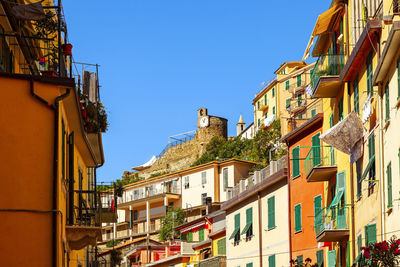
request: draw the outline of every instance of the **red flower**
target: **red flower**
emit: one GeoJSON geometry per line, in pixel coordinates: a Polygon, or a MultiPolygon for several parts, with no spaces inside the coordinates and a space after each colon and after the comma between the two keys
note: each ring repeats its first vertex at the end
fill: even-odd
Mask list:
{"type": "Polygon", "coordinates": [[[396,242],[397,245],[400,245],[400,240],[399,238],[396,242]]]}
{"type": "Polygon", "coordinates": [[[366,259],[370,259],[370,253],[367,249],[365,252],[364,250],[364,256],[366,259]]]}
{"type": "Polygon", "coordinates": [[[360,247],[361,250],[365,250],[367,248],[365,247],[360,247]]]}
{"type": "Polygon", "coordinates": [[[395,256],[400,255],[400,250],[397,248],[393,253],[395,256]]]}

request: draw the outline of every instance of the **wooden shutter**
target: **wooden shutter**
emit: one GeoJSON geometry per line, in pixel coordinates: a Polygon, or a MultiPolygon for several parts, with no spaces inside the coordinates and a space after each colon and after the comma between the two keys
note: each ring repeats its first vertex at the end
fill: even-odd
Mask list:
{"type": "Polygon", "coordinates": [[[390,108],[389,91],[389,82],[386,83],[385,92],[385,105],[386,109],[385,113],[386,117],[385,115],[385,121],[389,120],[390,118],[390,108]]]}
{"type": "Polygon", "coordinates": [[[273,196],[269,198],[268,199],[268,229],[271,229],[275,227],[275,197],[273,196]]]}
{"type": "Polygon", "coordinates": [[[298,266],[303,266],[303,255],[299,255],[301,256],[297,256],[297,262],[298,266]]]}
{"type": "Polygon", "coordinates": [[[312,154],[313,161],[313,165],[314,167],[321,164],[321,141],[319,137],[320,137],[320,133],[316,134],[317,135],[312,136],[312,144],[313,156],[312,154]]]}
{"type": "Polygon", "coordinates": [[[297,87],[300,87],[301,85],[301,75],[298,75],[297,78],[297,87]]]}
{"type": "Polygon", "coordinates": [[[248,263],[247,262],[246,267],[253,267],[253,263],[251,262],[252,263],[248,263]]]}
{"type": "Polygon", "coordinates": [[[322,250],[320,250],[316,252],[317,261],[318,267],[322,267],[324,262],[324,251],[322,250]]]}
{"type": "Polygon", "coordinates": [[[299,204],[295,206],[295,232],[301,231],[302,228],[301,223],[301,204],[299,204]]]}
{"type": "Polygon", "coordinates": [[[315,197],[314,198],[314,214],[315,218],[320,212],[322,207],[322,196],[320,195],[315,197]]]}
{"type": "Polygon", "coordinates": [[[234,218],[236,219],[234,219],[235,221],[235,229],[240,229],[240,213],[238,214],[236,214],[234,218]]]}
{"type": "Polygon", "coordinates": [[[226,255],[226,238],[222,238],[217,241],[218,251],[218,255],[226,255]]]}
{"type": "Polygon", "coordinates": [[[367,225],[368,239],[368,244],[375,244],[377,240],[376,239],[376,224],[372,224],[368,226],[367,225]]]}
{"type": "Polygon", "coordinates": [[[264,96],[264,104],[267,105],[267,92],[264,96]]]}
{"type": "Polygon", "coordinates": [[[358,254],[359,256],[361,252],[362,242],[362,236],[360,233],[357,238],[357,246],[358,250],[358,254]]]}
{"type": "Polygon", "coordinates": [[[288,79],[285,83],[285,89],[288,90],[289,90],[289,81],[288,79]]]}
{"type": "Polygon", "coordinates": [[[359,114],[359,85],[358,78],[357,76],[353,82],[353,88],[354,94],[353,92],[354,102],[354,111],[359,114]]]}
{"type": "Polygon", "coordinates": [[[189,242],[193,241],[193,234],[194,233],[190,232],[188,234],[188,241],[191,241],[189,242]]]}
{"type": "Polygon", "coordinates": [[[68,186],[69,184],[68,191],[68,212],[69,210],[68,217],[68,222],[71,226],[74,222],[74,169],[74,132],[71,132],[68,139],[68,148],[69,160],[68,162],[69,166],[68,171],[69,169],[69,177],[68,186]]]}
{"type": "Polygon", "coordinates": [[[199,230],[199,239],[200,243],[202,241],[204,241],[204,229],[202,228],[200,229],[199,230]]]}
{"type": "Polygon", "coordinates": [[[369,55],[368,55],[366,64],[367,66],[367,89],[368,95],[372,95],[373,93],[372,81],[373,71],[372,57],[372,53],[371,51],[369,55]]]}
{"type": "Polygon", "coordinates": [[[132,229],[133,227],[133,210],[130,210],[130,215],[129,228],[132,229]]]}
{"type": "Polygon", "coordinates": [[[62,158],[61,162],[62,168],[62,179],[65,179],[65,154],[66,150],[65,137],[66,139],[65,125],[64,120],[61,121],[62,129],[61,133],[62,143],[62,158]]]}
{"type": "Polygon", "coordinates": [[[343,97],[342,96],[339,100],[338,106],[339,114],[339,121],[341,121],[344,117],[343,101],[343,97]]]}
{"type": "Polygon", "coordinates": [[[336,267],[336,250],[330,250],[332,251],[328,251],[328,267],[336,267]]]}
{"type": "Polygon", "coordinates": [[[297,177],[300,173],[299,158],[300,158],[299,153],[299,147],[296,147],[292,149],[292,153],[293,171],[293,177],[297,177]]]}
{"type": "Polygon", "coordinates": [[[391,163],[389,163],[387,167],[387,182],[388,186],[387,187],[388,193],[387,207],[390,208],[392,207],[392,184],[391,167],[391,163]]]}
{"type": "Polygon", "coordinates": [[[269,267],[274,267],[276,266],[275,255],[270,255],[268,258],[269,267]]]}
{"type": "Polygon", "coordinates": [[[311,117],[314,117],[316,114],[316,109],[312,109],[311,112],[311,117]]]}

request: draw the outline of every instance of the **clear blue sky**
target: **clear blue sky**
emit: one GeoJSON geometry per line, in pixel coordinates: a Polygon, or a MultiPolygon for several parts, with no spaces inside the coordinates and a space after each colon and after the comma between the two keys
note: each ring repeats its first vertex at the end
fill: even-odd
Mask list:
{"type": "Polygon", "coordinates": [[[111,181],[121,177],[123,171],[146,162],[151,156],[159,153],[168,141],[168,136],[196,129],[197,108],[208,107],[209,114],[227,118],[229,123],[229,135],[235,135],[237,122],[241,113],[246,123],[252,122],[252,99],[263,83],[273,78],[273,73],[282,62],[301,59],[318,15],[329,7],[330,1],[312,0],[301,1],[241,0],[124,0],[116,1],[94,0],[69,0],[63,2],[68,28],[69,39],[73,46],[74,58],[79,61],[100,64],[101,98],[108,111],[110,126],[108,132],[102,136],[106,162],[98,172],[98,181],[111,181]]]}

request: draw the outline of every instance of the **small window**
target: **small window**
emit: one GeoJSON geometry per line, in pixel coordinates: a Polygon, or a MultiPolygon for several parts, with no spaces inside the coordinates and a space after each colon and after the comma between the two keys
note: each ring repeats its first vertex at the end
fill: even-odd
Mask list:
{"type": "Polygon", "coordinates": [[[207,182],[207,172],[203,172],[201,173],[202,181],[202,185],[204,186],[207,182]]]}
{"type": "Polygon", "coordinates": [[[285,83],[285,89],[288,90],[289,90],[289,81],[288,79],[285,83]]]}
{"type": "Polygon", "coordinates": [[[343,105],[343,97],[341,97],[338,103],[339,120],[339,121],[343,120],[344,116],[343,105]]]}
{"type": "Polygon", "coordinates": [[[200,228],[202,229],[199,229],[198,233],[199,237],[199,242],[204,241],[204,228],[200,228]]]}
{"type": "Polygon", "coordinates": [[[293,167],[292,176],[294,178],[300,175],[300,157],[299,153],[300,147],[298,146],[292,149],[292,163],[293,167]]]}
{"type": "Polygon", "coordinates": [[[301,81],[302,83],[301,79],[301,75],[298,75],[297,78],[297,87],[300,87],[301,85],[301,81]]]}
{"type": "Polygon", "coordinates": [[[223,179],[224,191],[226,191],[226,189],[227,189],[229,185],[228,184],[228,168],[224,168],[223,171],[223,179]]]}
{"type": "Polygon", "coordinates": [[[217,249],[218,255],[226,255],[226,239],[225,237],[220,239],[217,242],[217,249]]]}
{"type": "Polygon", "coordinates": [[[272,88],[272,97],[276,96],[275,95],[275,88],[272,88]]]}
{"type": "Polygon", "coordinates": [[[312,109],[311,112],[311,117],[314,117],[316,114],[316,109],[312,109]]]}
{"type": "Polygon", "coordinates": [[[202,197],[202,205],[206,205],[207,203],[207,193],[203,193],[201,197],[202,197]]]}
{"type": "Polygon", "coordinates": [[[385,105],[386,109],[385,113],[386,117],[385,115],[385,121],[388,121],[390,118],[390,108],[389,91],[389,83],[390,82],[386,83],[385,92],[385,105]]]}
{"type": "Polygon", "coordinates": [[[267,202],[268,208],[267,206],[268,212],[268,229],[271,229],[275,227],[275,197],[273,196],[269,198],[268,198],[267,202]]]}
{"type": "Polygon", "coordinates": [[[290,108],[290,100],[292,99],[289,98],[287,99],[286,100],[286,108],[290,108]]]}
{"type": "Polygon", "coordinates": [[[275,108],[275,107],[273,107],[273,115],[275,115],[275,111],[276,113],[275,108]]]}
{"type": "Polygon", "coordinates": [[[184,188],[187,189],[190,187],[189,180],[189,176],[185,176],[184,179],[184,188]]]}
{"type": "Polygon", "coordinates": [[[301,213],[301,204],[297,204],[295,207],[295,232],[298,232],[302,230],[302,226],[301,213]]]}

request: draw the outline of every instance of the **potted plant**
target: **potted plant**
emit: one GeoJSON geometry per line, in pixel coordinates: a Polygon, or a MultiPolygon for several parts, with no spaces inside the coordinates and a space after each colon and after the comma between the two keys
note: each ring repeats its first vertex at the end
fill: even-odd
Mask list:
{"type": "Polygon", "coordinates": [[[62,44],[62,47],[61,45],[63,52],[63,54],[67,56],[71,56],[72,54],[72,46],[73,48],[72,44],[66,43],[67,44],[62,44]]]}

